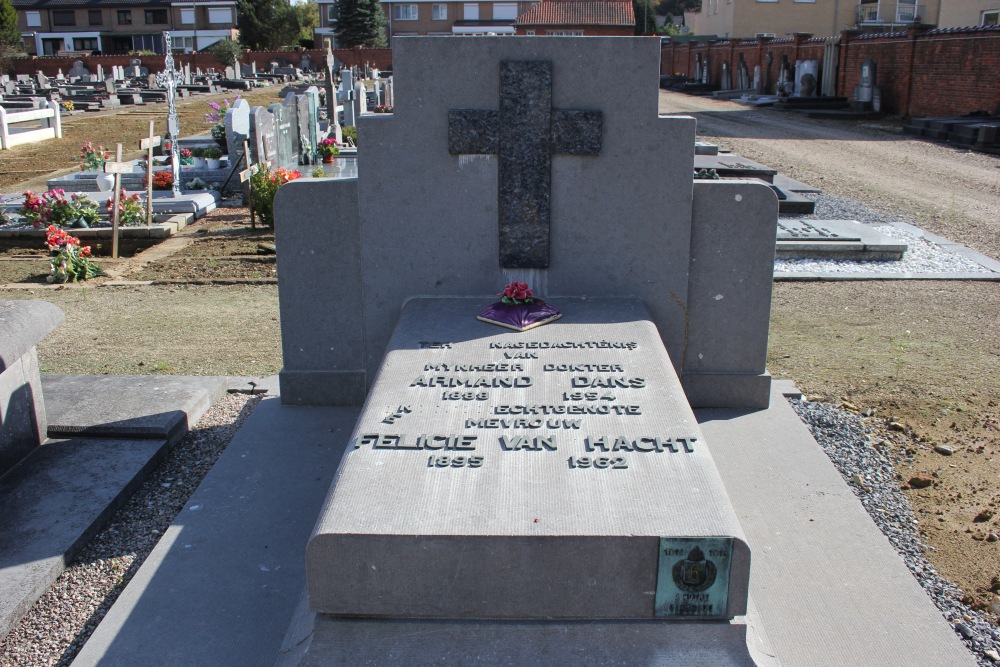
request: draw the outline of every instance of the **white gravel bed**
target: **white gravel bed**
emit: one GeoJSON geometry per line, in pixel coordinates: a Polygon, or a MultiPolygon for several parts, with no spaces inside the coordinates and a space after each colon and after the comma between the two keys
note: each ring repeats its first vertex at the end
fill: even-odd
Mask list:
{"type": "MultiPolygon", "coordinates": [[[[988,620],[961,602],[962,592],[958,587],[942,578],[926,558],[917,528],[919,524],[907,497],[900,489],[900,482],[892,460],[894,454],[891,443],[881,440],[873,441],[870,427],[863,418],[850,412],[819,403],[790,399],[790,403],[881,530],[961,639],[983,667],[994,666],[995,662],[987,653],[1000,654],[1000,631],[988,620]]],[[[896,450],[897,460],[906,454],[896,450]]]]}
{"type": "Polygon", "coordinates": [[[260,399],[244,394],[228,394],[205,413],[195,426],[174,448],[134,495],[85,548],[0,645],[0,667],[29,667],[69,665],[175,517],[201,482],[260,399]]]}
{"type": "Polygon", "coordinates": [[[992,273],[988,269],[960,254],[942,247],[904,229],[894,226],[893,222],[902,222],[917,226],[914,221],[877,211],[859,202],[847,198],[823,194],[815,198],[816,208],[813,214],[801,218],[821,220],[855,220],[868,225],[887,236],[906,241],[909,246],[902,259],[897,261],[859,261],[812,259],[775,259],[775,272],[794,273],[798,272],[847,274],[852,273],[916,273],[939,274],[964,273],[992,273]]]}

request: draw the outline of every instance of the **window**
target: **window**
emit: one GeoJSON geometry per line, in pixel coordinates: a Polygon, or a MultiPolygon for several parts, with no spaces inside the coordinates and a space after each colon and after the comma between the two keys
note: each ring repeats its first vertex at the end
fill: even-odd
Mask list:
{"type": "Polygon", "coordinates": [[[208,13],[209,19],[209,23],[214,24],[227,24],[232,23],[232,12],[230,8],[209,8],[208,13]]]}
{"type": "Polygon", "coordinates": [[[181,8],[180,13],[180,20],[182,24],[189,25],[195,24],[195,8],[181,8]]]}
{"type": "Polygon", "coordinates": [[[327,20],[332,23],[338,19],[337,4],[333,4],[327,7],[327,20]]]}
{"type": "Polygon", "coordinates": [[[146,25],[163,24],[168,24],[167,9],[146,9],[144,16],[146,25]]]}
{"type": "Polygon", "coordinates": [[[583,36],[583,30],[546,30],[546,35],[551,36],[583,36]]]}
{"type": "Polygon", "coordinates": [[[527,29],[524,33],[528,36],[533,36],[536,34],[534,29],[527,29]]]}
{"type": "Polygon", "coordinates": [[[1000,24],[1000,10],[990,10],[982,12],[982,21],[981,25],[986,26],[992,26],[1000,24]]]}
{"type": "Polygon", "coordinates": [[[41,27],[40,11],[26,11],[26,25],[29,27],[41,27]]]}
{"type": "Polygon", "coordinates": [[[65,11],[52,11],[52,22],[54,26],[75,26],[75,12],[71,10],[67,10],[65,11]]]}
{"type": "Polygon", "coordinates": [[[464,3],[464,9],[463,16],[464,20],[479,20],[479,3],[464,3]]]}
{"type": "Polygon", "coordinates": [[[172,37],[171,43],[172,43],[172,52],[188,53],[194,50],[194,42],[193,37],[172,37]]]}
{"type": "Polygon", "coordinates": [[[432,20],[447,20],[447,4],[432,4],[432,20]]]}
{"type": "Polygon", "coordinates": [[[119,25],[131,25],[132,21],[131,10],[117,10],[117,21],[119,25]]]}
{"type": "Polygon", "coordinates": [[[394,14],[393,18],[396,20],[401,20],[405,21],[418,19],[418,6],[415,4],[393,4],[394,14]]]}
{"type": "Polygon", "coordinates": [[[517,17],[517,3],[493,3],[493,20],[515,20],[517,17]]]}
{"type": "Polygon", "coordinates": [[[96,51],[98,48],[97,38],[73,38],[73,50],[78,51],[96,51]]]}
{"type": "Polygon", "coordinates": [[[103,12],[100,10],[88,10],[89,25],[94,26],[98,26],[103,25],[103,12]]]}

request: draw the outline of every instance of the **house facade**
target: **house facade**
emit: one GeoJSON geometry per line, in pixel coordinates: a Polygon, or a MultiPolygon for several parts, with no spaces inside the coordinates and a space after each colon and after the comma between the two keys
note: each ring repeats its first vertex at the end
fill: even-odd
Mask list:
{"type": "MultiPolygon", "coordinates": [[[[518,16],[529,8],[535,2],[527,1],[466,2],[458,1],[443,2],[432,0],[410,0],[406,2],[382,2],[381,6],[387,18],[387,29],[389,47],[394,36],[431,35],[515,35],[514,23],[518,16]]],[[[318,4],[320,11],[320,24],[314,31],[316,43],[320,45],[325,37],[331,39],[335,47],[334,31],[337,19],[337,2],[330,0],[320,0],[318,4]]]]}
{"type": "Polygon", "coordinates": [[[163,32],[171,31],[173,52],[184,53],[203,49],[222,39],[238,39],[235,0],[204,1],[130,0],[11,0],[17,12],[24,50],[31,55],[53,55],[70,52],[86,54],[126,54],[132,51],[164,52],[163,32]]]}
{"type": "Polygon", "coordinates": [[[942,3],[938,27],[946,28],[1000,25],[1000,0],[949,0],[942,3]]]}
{"type": "MultiPolygon", "coordinates": [[[[835,36],[845,29],[857,29],[867,32],[899,31],[915,25],[937,25],[944,0],[856,0],[852,2],[848,0],[703,0],[700,12],[685,14],[685,23],[694,34],[742,38],[764,36],[781,38],[796,33],[808,33],[818,36],[835,36]]],[[[949,0],[949,2],[970,2],[974,0],[949,0]]]]}
{"type": "Polygon", "coordinates": [[[632,0],[542,0],[518,17],[515,26],[517,35],[580,36],[629,36],[635,34],[636,23],[632,0]]]}

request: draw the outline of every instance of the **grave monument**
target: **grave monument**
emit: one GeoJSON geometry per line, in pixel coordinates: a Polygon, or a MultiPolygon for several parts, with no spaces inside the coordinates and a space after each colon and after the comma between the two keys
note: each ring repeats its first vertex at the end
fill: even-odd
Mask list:
{"type": "MultiPolygon", "coordinates": [[[[643,646],[680,659],[704,643],[714,664],[751,664],[741,616],[747,609],[751,553],[690,405],[766,407],[771,380],[764,370],[777,207],[775,194],[762,184],[732,181],[692,186],[694,120],[657,116],[657,41],[648,39],[425,38],[396,41],[399,96],[393,113],[359,117],[359,179],[291,183],[279,190],[275,203],[284,366],[279,380],[284,404],[365,404],[306,551],[309,604],[318,614],[307,664],[351,664],[366,632],[391,632],[392,622],[464,623],[497,633],[504,655],[518,640],[493,619],[548,624],[588,619],[605,631],[626,619],[642,624],[643,646]],[[563,318],[520,334],[475,319],[509,281],[527,281],[563,318]],[[604,104],[597,92],[614,84],[651,93],[627,108],[604,104]],[[355,624],[357,616],[390,619],[385,625],[355,624]],[[603,66],[583,71],[575,65],[584,57],[603,66]]],[[[478,649],[471,633],[448,649],[457,664],[478,649]]]]}

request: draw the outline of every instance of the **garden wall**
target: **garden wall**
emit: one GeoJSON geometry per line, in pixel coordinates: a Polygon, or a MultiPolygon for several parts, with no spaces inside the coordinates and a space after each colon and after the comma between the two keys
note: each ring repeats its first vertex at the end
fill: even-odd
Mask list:
{"type": "MultiPolygon", "coordinates": [[[[869,57],[877,64],[877,84],[882,89],[883,109],[887,114],[902,116],[955,116],[981,111],[997,114],[1000,107],[1000,26],[925,30],[913,29],[906,32],[866,35],[848,31],[841,33],[836,91],[838,95],[850,98],[859,81],[862,62],[869,57]]],[[[729,62],[734,76],[742,52],[751,76],[755,65],[765,66],[764,59],[769,51],[772,55],[771,81],[776,78],[781,56],[788,55],[790,62],[805,59],[822,60],[824,40],[806,35],[796,35],[791,38],[780,39],[726,40],[663,45],[661,53],[661,73],[692,76],[697,55],[708,56],[712,80],[720,81],[722,61],[729,62]]]]}

